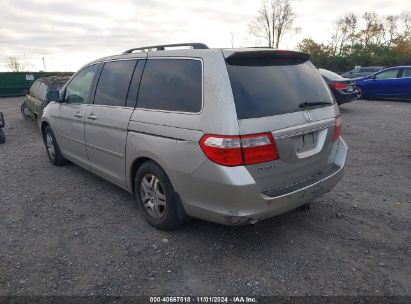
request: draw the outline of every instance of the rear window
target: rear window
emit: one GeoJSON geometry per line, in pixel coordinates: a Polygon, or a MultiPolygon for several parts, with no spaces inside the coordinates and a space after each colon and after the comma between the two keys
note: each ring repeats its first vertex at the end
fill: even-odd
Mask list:
{"type": "Polygon", "coordinates": [[[33,96],[31,97],[36,97],[36,95],[37,91],[39,82],[37,79],[32,85],[29,90],[29,95],[33,96]]]}
{"type": "Polygon", "coordinates": [[[43,83],[44,82],[39,82],[38,90],[37,94],[37,98],[41,100],[46,100],[46,95],[48,91],[48,87],[47,84],[43,83]]]}
{"type": "Polygon", "coordinates": [[[137,105],[140,108],[153,109],[169,111],[186,112],[199,113],[202,106],[202,64],[200,60],[188,59],[149,59],[146,64],[141,82],[137,105]]]}
{"type": "Polygon", "coordinates": [[[309,61],[293,60],[269,60],[266,63],[261,59],[256,62],[250,61],[243,64],[227,64],[227,69],[229,74],[237,112],[238,119],[258,118],[306,110],[307,106],[303,107],[302,104],[317,103],[333,104],[333,98],[330,92],[321,76],[314,66],[309,61]]]}
{"type": "Polygon", "coordinates": [[[345,78],[343,77],[338,74],[328,70],[324,69],[319,69],[320,74],[324,77],[325,77],[330,80],[341,80],[345,78]]]}
{"type": "Polygon", "coordinates": [[[53,81],[52,85],[51,86],[53,90],[58,90],[60,91],[61,89],[65,84],[68,80],[69,78],[65,79],[60,79],[53,81]]]}

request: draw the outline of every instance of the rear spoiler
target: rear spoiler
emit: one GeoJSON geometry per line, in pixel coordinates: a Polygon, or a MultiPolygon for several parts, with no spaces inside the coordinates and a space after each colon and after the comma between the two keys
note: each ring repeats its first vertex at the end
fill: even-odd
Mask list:
{"type": "Polygon", "coordinates": [[[310,55],[306,53],[294,51],[282,50],[277,50],[266,48],[262,49],[254,48],[248,48],[250,49],[233,50],[235,49],[224,50],[222,51],[226,61],[229,63],[234,63],[238,61],[245,60],[274,59],[286,59],[290,60],[295,59],[299,61],[306,61],[310,59],[310,55]]]}

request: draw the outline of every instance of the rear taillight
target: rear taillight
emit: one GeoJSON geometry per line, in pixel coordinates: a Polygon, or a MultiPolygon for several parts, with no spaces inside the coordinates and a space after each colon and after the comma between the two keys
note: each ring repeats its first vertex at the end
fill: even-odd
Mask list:
{"type": "Polygon", "coordinates": [[[347,84],[341,83],[330,83],[330,86],[335,89],[345,89],[347,88],[347,84]]]}
{"type": "Polygon", "coordinates": [[[208,135],[204,135],[200,140],[200,147],[209,159],[218,164],[226,166],[233,166],[248,165],[271,161],[278,159],[278,153],[274,139],[270,133],[260,133],[262,134],[257,134],[238,136],[208,135]]]}
{"type": "Polygon", "coordinates": [[[340,136],[342,127],[342,119],[341,115],[340,115],[335,118],[335,123],[333,135],[332,140],[333,142],[337,140],[340,136]]]}
{"type": "Polygon", "coordinates": [[[249,165],[259,163],[266,162],[278,159],[278,153],[274,139],[271,133],[261,133],[263,134],[246,135],[240,136],[241,140],[241,144],[243,155],[244,160],[244,164],[249,165]]]}
{"type": "Polygon", "coordinates": [[[208,135],[204,135],[200,140],[200,146],[203,151],[208,158],[214,162],[222,165],[229,166],[237,166],[242,164],[242,154],[240,140],[239,136],[228,136],[208,135]]]}

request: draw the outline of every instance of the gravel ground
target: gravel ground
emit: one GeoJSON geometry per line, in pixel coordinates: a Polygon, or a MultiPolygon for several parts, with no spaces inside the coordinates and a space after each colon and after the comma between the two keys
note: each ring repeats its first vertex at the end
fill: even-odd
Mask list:
{"type": "Polygon", "coordinates": [[[6,114],[6,144],[0,146],[0,295],[252,295],[411,295],[410,223],[411,213],[411,103],[372,101],[359,101],[342,106],[343,124],[343,135],[350,148],[345,177],[335,189],[313,202],[309,213],[298,210],[253,225],[242,227],[230,227],[194,220],[176,231],[164,232],[153,229],[143,220],[130,194],[73,164],[62,167],[53,167],[49,162],[38,130],[34,122],[24,120],[19,113],[21,98],[1,98],[0,110],[6,114]]]}

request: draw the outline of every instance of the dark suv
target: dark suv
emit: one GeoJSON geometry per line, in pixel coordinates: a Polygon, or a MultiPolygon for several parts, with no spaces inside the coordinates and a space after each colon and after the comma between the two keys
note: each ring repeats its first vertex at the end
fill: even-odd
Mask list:
{"type": "Polygon", "coordinates": [[[40,118],[43,114],[43,110],[48,103],[46,97],[48,92],[55,90],[59,91],[69,79],[69,76],[51,76],[49,77],[43,77],[38,79],[34,82],[30,88],[28,93],[25,97],[23,103],[21,107],[21,113],[25,119],[31,118],[36,120],[40,118]]]}

